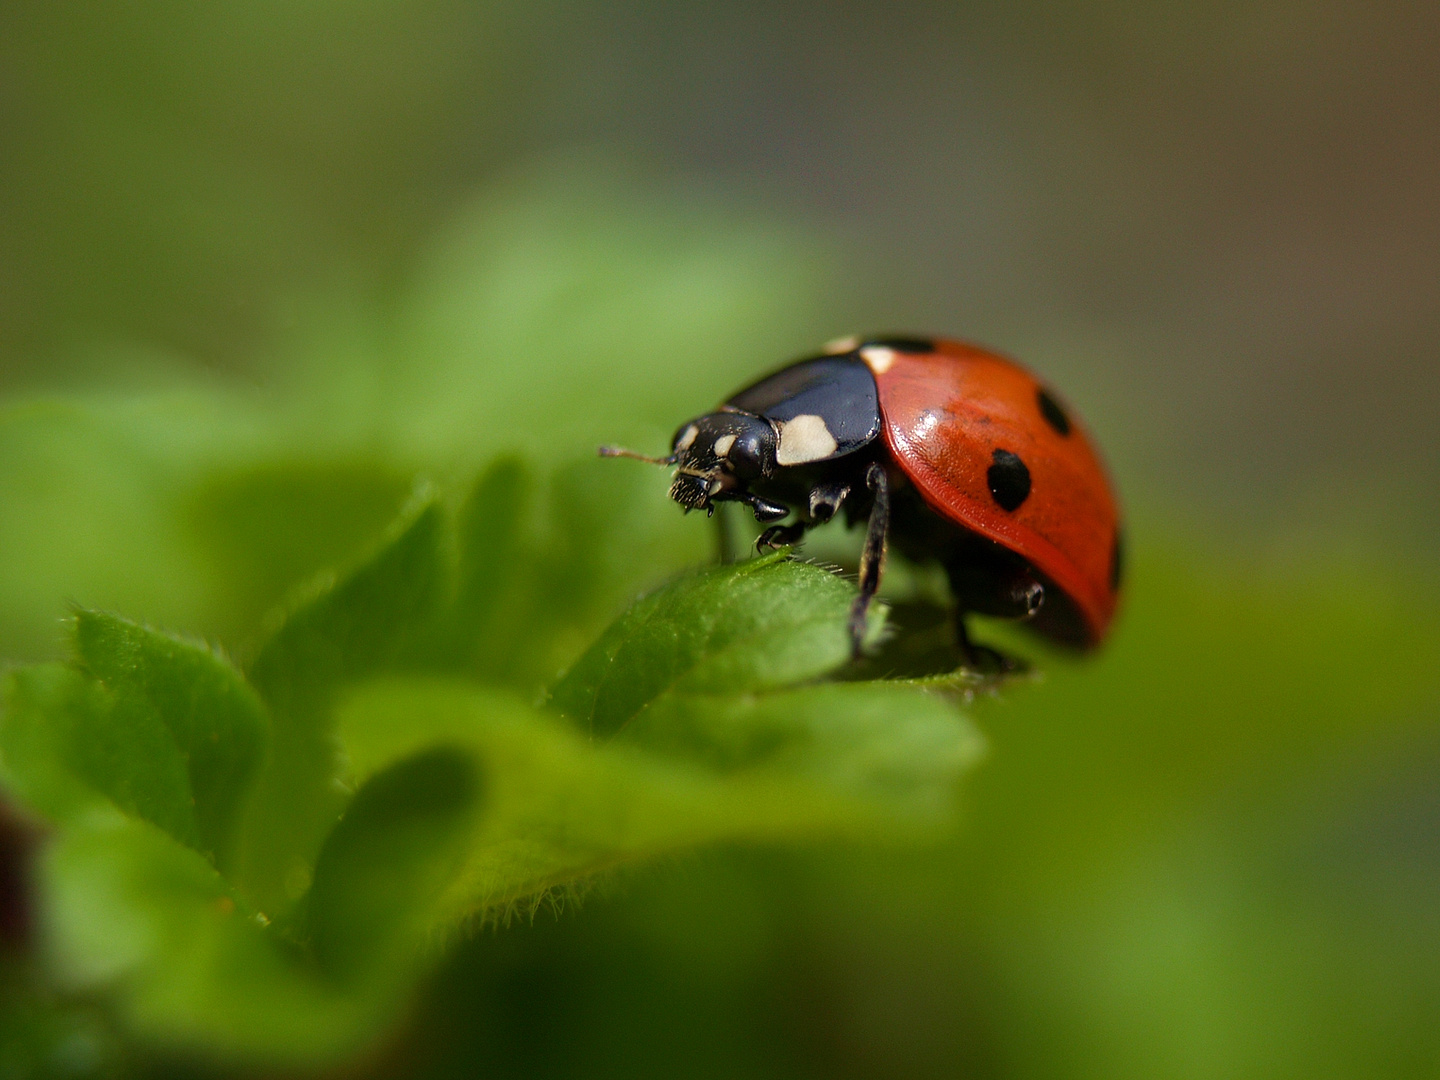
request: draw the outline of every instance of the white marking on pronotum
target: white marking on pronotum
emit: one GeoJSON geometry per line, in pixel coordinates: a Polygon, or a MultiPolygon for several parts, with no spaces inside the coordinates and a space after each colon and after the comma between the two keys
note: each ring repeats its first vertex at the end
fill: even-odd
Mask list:
{"type": "Polygon", "coordinates": [[[861,341],[857,335],[850,335],[828,341],[824,347],[824,353],[831,355],[847,353],[855,350],[861,341]]]}
{"type": "Polygon", "coordinates": [[[895,362],[897,355],[893,349],[882,346],[869,346],[860,351],[861,357],[876,375],[884,374],[895,362]]]}
{"type": "Polygon", "coordinates": [[[683,451],[689,448],[693,443],[698,435],[698,427],[692,424],[687,427],[677,442],[675,447],[676,451],[683,451]]]}
{"type": "Polygon", "coordinates": [[[713,449],[716,457],[723,458],[726,456],[736,441],[736,435],[732,434],[725,434],[716,439],[713,449]]]}
{"type": "Polygon", "coordinates": [[[833,454],[838,447],[838,443],[820,416],[812,414],[801,414],[788,421],[782,422],[776,460],[779,465],[785,466],[822,460],[833,454]]]}

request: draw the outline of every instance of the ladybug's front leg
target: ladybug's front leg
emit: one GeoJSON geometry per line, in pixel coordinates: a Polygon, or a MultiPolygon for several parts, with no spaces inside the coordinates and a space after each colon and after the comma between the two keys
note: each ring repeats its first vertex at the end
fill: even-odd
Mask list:
{"type": "Polygon", "coordinates": [[[884,468],[879,463],[872,463],[867,470],[865,479],[867,486],[874,494],[859,570],[859,595],[852,606],[849,621],[849,630],[852,641],[852,653],[856,658],[860,657],[866,632],[868,609],[879,588],[890,517],[888,481],[884,468]]]}
{"type": "Polygon", "coordinates": [[[829,522],[849,495],[851,488],[849,484],[837,481],[819,484],[810,491],[808,499],[809,517],[785,526],[773,526],[765,530],[757,540],[757,548],[762,549],[798,543],[808,529],[829,522]]]}
{"type": "Polygon", "coordinates": [[[797,544],[801,540],[808,526],[805,521],[798,521],[791,524],[770,526],[762,532],[756,541],[757,550],[761,550],[797,544]]]}

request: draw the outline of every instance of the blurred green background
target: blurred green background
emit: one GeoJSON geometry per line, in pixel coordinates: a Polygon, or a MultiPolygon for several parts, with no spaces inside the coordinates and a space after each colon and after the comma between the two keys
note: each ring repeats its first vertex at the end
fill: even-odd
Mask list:
{"type": "MultiPolygon", "coordinates": [[[[382,1057],[353,1068],[374,1075],[976,1076],[981,1077],[1431,1076],[1440,1071],[1440,207],[1440,7],[1397,0],[1250,4],[504,3],[415,0],[91,4],[0,1],[0,657],[18,661],[61,655],[66,602],[77,601],[215,640],[243,658],[273,606],[314,572],[353,556],[388,522],[418,475],[459,482],[503,449],[558,467],[606,440],[659,449],[675,426],[754,374],[851,330],[908,330],[965,336],[1018,355],[1065,390],[1105,446],[1132,519],[1134,571],[1116,640],[1094,661],[1043,660],[1044,679],[974,704],[991,753],[966,790],[967,822],[952,842],[921,850],[712,851],[625,876],[574,910],[474,936],[447,964],[382,1057]]],[[[709,549],[703,523],[670,513],[659,477],[616,479],[645,510],[634,548],[612,541],[598,616],[709,549]]],[[[75,1073],[105,1052],[76,1049],[75,1073]]]]}

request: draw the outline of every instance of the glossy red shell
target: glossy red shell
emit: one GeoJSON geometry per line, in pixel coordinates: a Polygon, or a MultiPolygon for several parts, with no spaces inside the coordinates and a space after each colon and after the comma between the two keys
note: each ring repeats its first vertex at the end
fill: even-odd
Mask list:
{"type": "Polygon", "coordinates": [[[1068,435],[1046,420],[1038,400],[1042,390],[1051,393],[1032,374],[1010,360],[963,343],[941,340],[933,353],[863,350],[878,385],[884,439],[894,461],[930,507],[946,518],[1021,555],[1053,585],[1065,593],[1085,623],[1085,645],[1098,644],[1110,626],[1117,605],[1119,522],[1117,503],[1105,467],[1076,416],[1067,410],[1068,435]],[[1004,510],[992,495],[987,477],[996,449],[1018,455],[1030,473],[1029,496],[1013,511],[1004,510]]]}

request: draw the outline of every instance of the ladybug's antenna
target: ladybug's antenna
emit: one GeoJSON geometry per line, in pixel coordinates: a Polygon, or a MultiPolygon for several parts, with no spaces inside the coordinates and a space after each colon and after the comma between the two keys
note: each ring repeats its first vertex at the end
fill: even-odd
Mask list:
{"type": "Polygon", "coordinates": [[[624,448],[608,445],[604,445],[599,448],[599,456],[604,457],[617,458],[621,457],[635,459],[651,464],[666,466],[675,465],[676,459],[674,454],[663,458],[644,455],[624,448]]]}

